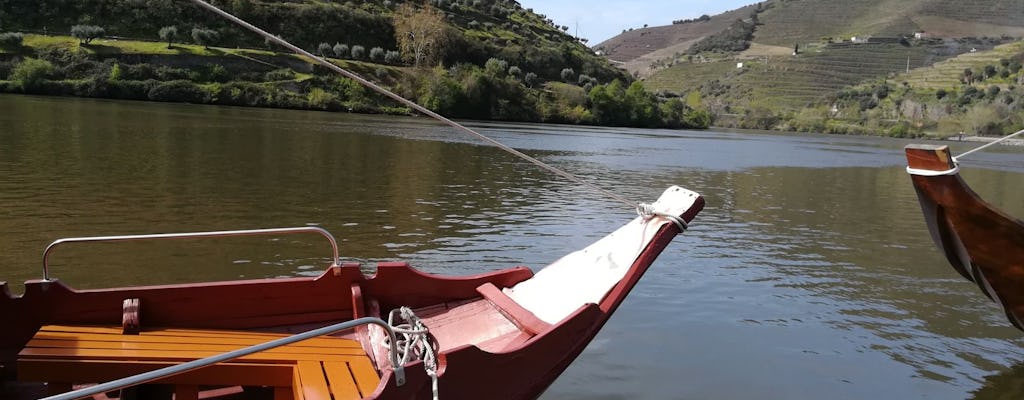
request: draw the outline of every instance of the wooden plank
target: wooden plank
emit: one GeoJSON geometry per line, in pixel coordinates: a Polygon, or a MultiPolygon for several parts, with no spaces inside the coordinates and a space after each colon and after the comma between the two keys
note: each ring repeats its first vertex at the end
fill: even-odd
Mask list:
{"type": "MultiPolygon", "coordinates": [[[[220,343],[225,339],[236,338],[240,341],[255,344],[289,336],[291,334],[238,331],[167,329],[149,329],[140,333],[138,341],[153,340],[163,340],[172,341],[176,338],[194,343],[220,343]]],[[[126,335],[121,334],[119,329],[103,327],[85,326],[76,327],[68,326],[49,325],[41,328],[36,336],[43,334],[65,337],[83,334],[97,334],[96,338],[104,337],[113,338],[121,338],[126,335]]],[[[304,345],[311,346],[334,347],[358,347],[359,343],[352,343],[338,342],[346,339],[331,337],[319,337],[300,342],[304,345]]]]}
{"type": "MultiPolygon", "coordinates": [[[[127,338],[120,341],[104,341],[90,340],[85,338],[79,339],[56,339],[45,337],[33,339],[25,346],[31,348],[57,348],[100,349],[151,350],[184,351],[184,352],[201,351],[227,352],[250,346],[249,345],[232,343],[222,344],[182,343],[172,343],[137,341],[127,338]]],[[[313,347],[307,347],[292,345],[287,345],[264,351],[270,354],[319,354],[339,356],[364,355],[365,353],[361,347],[343,348],[313,347]]]]}
{"type": "MultiPolygon", "coordinates": [[[[17,365],[18,380],[23,381],[105,382],[178,364],[174,362],[111,360],[86,360],[59,359],[55,360],[20,360],[17,365]]],[[[162,379],[159,383],[177,384],[186,383],[201,385],[219,385],[227,382],[244,386],[280,386],[287,387],[292,384],[292,372],[293,368],[292,364],[221,363],[215,365],[162,379]]]]}
{"type": "MultiPolygon", "coordinates": [[[[192,360],[214,356],[223,353],[212,351],[195,351],[186,353],[177,351],[157,350],[81,349],[42,348],[25,348],[19,355],[19,359],[81,359],[114,360],[165,361],[173,361],[192,360]]],[[[297,361],[342,360],[354,356],[323,355],[317,354],[289,354],[257,353],[235,359],[234,362],[254,362],[285,363],[297,361]]],[[[364,354],[357,357],[365,357],[364,354]]]]}
{"type": "Polygon", "coordinates": [[[380,382],[380,378],[376,370],[371,362],[368,358],[349,358],[346,361],[353,377],[358,386],[360,392],[364,395],[369,395],[375,391],[380,382]]]}
{"type": "Polygon", "coordinates": [[[329,388],[321,363],[316,361],[310,362],[299,361],[296,365],[295,369],[299,377],[302,395],[304,400],[332,400],[329,388]]]}
{"type": "Polygon", "coordinates": [[[330,390],[335,400],[340,400],[359,399],[363,397],[362,392],[354,379],[347,362],[322,362],[323,368],[326,375],[330,390]]]}

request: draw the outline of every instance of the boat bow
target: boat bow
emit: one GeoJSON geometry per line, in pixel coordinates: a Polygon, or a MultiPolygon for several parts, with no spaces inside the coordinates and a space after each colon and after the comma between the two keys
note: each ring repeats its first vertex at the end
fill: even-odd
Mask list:
{"type": "Polygon", "coordinates": [[[921,145],[910,145],[905,148],[908,166],[932,239],[943,252],[950,264],[965,278],[976,283],[987,296],[1001,305],[1011,323],[1020,329],[1024,329],[1024,243],[1024,222],[1009,215],[981,199],[964,181],[959,174],[959,169],[947,146],[921,145]]]}

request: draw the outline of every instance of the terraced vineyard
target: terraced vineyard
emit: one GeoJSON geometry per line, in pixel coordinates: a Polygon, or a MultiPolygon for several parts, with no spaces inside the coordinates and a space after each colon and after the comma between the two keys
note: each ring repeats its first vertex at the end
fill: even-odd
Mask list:
{"type": "MultiPolygon", "coordinates": [[[[651,89],[666,89],[682,93],[700,89],[701,85],[717,79],[722,85],[728,87],[719,97],[736,107],[745,108],[751,98],[764,99],[763,103],[777,109],[786,109],[805,106],[835,93],[843,88],[883,77],[895,76],[909,68],[913,69],[929,65],[954,55],[968,44],[939,42],[929,46],[905,46],[898,44],[864,44],[834,45],[793,57],[773,58],[745,62],[744,68],[737,69],[735,60],[701,64],[683,64],[658,73],[644,83],[651,89]]],[[[718,94],[705,92],[705,97],[718,94]]]]}
{"type": "Polygon", "coordinates": [[[988,65],[998,66],[1001,59],[1019,59],[1024,56],[1024,42],[1018,41],[999,46],[989,51],[969,52],[954,58],[948,59],[930,66],[912,70],[909,74],[903,74],[898,79],[906,82],[915,88],[938,89],[947,89],[957,87],[961,85],[959,78],[965,69],[979,70],[988,65]]]}

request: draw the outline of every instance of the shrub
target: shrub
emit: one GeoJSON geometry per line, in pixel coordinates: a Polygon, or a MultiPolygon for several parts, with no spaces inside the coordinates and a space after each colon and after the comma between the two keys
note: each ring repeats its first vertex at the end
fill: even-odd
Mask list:
{"type": "Polygon", "coordinates": [[[560,76],[563,81],[567,82],[571,82],[575,76],[575,71],[571,68],[565,68],[560,72],[560,76]]]}
{"type": "Polygon", "coordinates": [[[504,77],[507,72],[509,68],[508,63],[504,60],[496,58],[489,58],[485,64],[485,70],[487,74],[492,76],[499,77],[504,77]]]}
{"type": "Polygon", "coordinates": [[[536,73],[530,72],[525,75],[524,79],[524,83],[529,87],[531,87],[535,86],[538,82],[538,77],[536,73]]]}
{"type": "Polygon", "coordinates": [[[158,84],[149,91],[148,98],[155,101],[180,102],[195,103],[199,104],[208,102],[210,98],[205,90],[193,82],[185,80],[176,80],[158,84]]]}
{"type": "Polygon", "coordinates": [[[358,59],[356,60],[362,59],[366,56],[366,51],[364,47],[360,45],[354,45],[351,50],[351,54],[353,59],[358,59]]]}
{"type": "Polygon", "coordinates": [[[508,68],[508,75],[517,79],[519,79],[522,75],[522,70],[517,66],[513,66],[508,68]]]}
{"type": "Polygon", "coordinates": [[[43,81],[51,76],[54,72],[55,68],[50,62],[44,60],[31,58],[26,58],[13,69],[11,73],[10,80],[16,84],[14,85],[24,91],[31,91],[39,88],[43,81]]]}
{"type": "Polygon", "coordinates": [[[104,28],[92,25],[75,25],[70,29],[71,36],[79,40],[81,44],[88,44],[95,39],[102,36],[105,32],[104,28]]]}
{"type": "Polygon", "coordinates": [[[948,93],[946,93],[948,92],[944,89],[941,88],[936,91],[936,97],[939,101],[940,100],[946,97],[948,93]]]}
{"type": "Polygon", "coordinates": [[[397,64],[401,62],[401,55],[399,51],[390,50],[386,52],[384,59],[385,63],[392,64],[397,64]]]}
{"type": "Polygon", "coordinates": [[[21,46],[23,42],[23,34],[16,32],[6,32],[4,33],[0,33],[0,47],[9,48],[16,48],[21,46]]]}
{"type": "Polygon", "coordinates": [[[310,108],[327,110],[328,109],[335,109],[339,107],[339,104],[337,96],[320,88],[312,88],[307,95],[307,103],[310,108]]]}
{"type": "Polygon", "coordinates": [[[267,81],[276,81],[295,80],[295,73],[291,69],[285,68],[274,70],[266,73],[264,79],[267,81]]]}
{"type": "Polygon", "coordinates": [[[371,60],[375,62],[384,62],[385,52],[382,47],[375,47],[370,50],[369,56],[371,60]]]}

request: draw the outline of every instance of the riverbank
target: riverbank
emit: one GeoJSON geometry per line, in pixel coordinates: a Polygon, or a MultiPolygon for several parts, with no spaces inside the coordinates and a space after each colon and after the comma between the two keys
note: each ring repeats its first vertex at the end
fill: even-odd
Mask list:
{"type": "MultiPolygon", "coordinates": [[[[1001,138],[993,137],[969,136],[964,137],[952,136],[945,140],[951,141],[970,142],[990,143],[998,140],[1001,138]]],[[[1018,139],[1014,138],[1012,139],[1006,139],[999,143],[1000,145],[1013,146],[1017,146],[1024,147],[1024,139],[1018,139]]]]}

